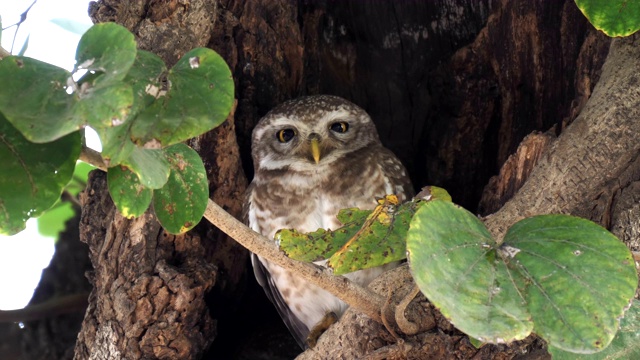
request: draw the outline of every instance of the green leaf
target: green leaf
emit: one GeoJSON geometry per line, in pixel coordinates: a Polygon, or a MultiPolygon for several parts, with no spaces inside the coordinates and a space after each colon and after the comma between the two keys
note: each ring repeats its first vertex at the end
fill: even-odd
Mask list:
{"type": "Polygon", "coordinates": [[[356,208],[340,210],[337,217],[344,226],[334,231],[322,229],[307,234],[301,233],[294,229],[282,229],[275,233],[275,238],[280,248],[289,257],[299,261],[310,262],[322,260],[331,256],[352,238],[360,229],[372,211],[370,210],[360,210],[356,208]]]}
{"type": "Polygon", "coordinates": [[[169,163],[165,157],[164,152],[158,149],[146,149],[134,146],[128,158],[121,163],[126,166],[138,175],[141,184],[146,187],[152,189],[157,189],[161,188],[166,184],[169,177],[170,169],[169,163]]]}
{"type": "Polygon", "coordinates": [[[169,72],[167,77],[168,91],[158,93],[158,98],[152,105],[140,113],[133,123],[131,130],[133,141],[140,145],[150,142],[159,142],[164,146],[181,142],[210,130],[223,122],[229,114],[234,98],[234,85],[229,68],[221,57],[212,50],[204,48],[198,48],[186,53],[169,72]]]}
{"type": "MultiPolygon", "coordinates": [[[[65,230],[65,225],[67,221],[75,216],[76,212],[69,201],[59,201],[56,204],[37,218],[38,230],[41,235],[51,237],[58,238],[60,232],[65,230]]],[[[87,184],[88,174],[91,170],[96,168],[84,162],[77,162],[73,174],[71,181],[67,185],[64,190],[73,196],[77,196],[79,192],[85,189],[87,184]]]]}
{"type": "Polygon", "coordinates": [[[600,30],[609,36],[614,37],[621,37],[631,35],[640,29],[640,1],[616,0],[575,0],[578,7],[596,29],[600,30]]]}
{"type": "Polygon", "coordinates": [[[340,211],[337,217],[343,226],[333,231],[321,229],[307,234],[301,233],[294,229],[281,229],[274,236],[280,247],[287,255],[295,260],[309,262],[329,259],[328,264],[333,270],[336,275],[347,273],[362,269],[379,266],[405,258],[406,243],[405,239],[411,218],[419,206],[426,201],[440,200],[451,201],[451,197],[444,189],[432,186],[426,186],[416,197],[413,201],[398,205],[397,197],[391,195],[379,200],[379,204],[374,210],[344,209],[340,211]]]}
{"type": "Polygon", "coordinates": [[[65,186],[71,179],[81,146],[81,137],[77,132],[64,137],[54,142],[43,144],[35,144],[30,142],[23,136],[0,114],[0,158],[4,159],[0,163],[0,234],[14,234],[24,229],[26,220],[30,217],[37,217],[57,202],[65,186]]]}
{"type": "Polygon", "coordinates": [[[115,126],[125,119],[133,102],[133,94],[129,85],[117,81],[122,80],[133,63],[136,55],[136,46],[132,34],[121,26],[110,23],[96,24],[81,38],[76,55],[77,68],[90,70],[97,74],[76,87],[70,73],[62,69],[33,59],[21,57],[10,57],[0,62],[0,79],[4,86],[0,90],[0,109],[11,123],[30,140],[36,142],[49,142],[89,124],[95,128],[115,126]]]}
{"type": "Polygon", "coordinates": [[[160,80],[161,75],[167,70],[164,63],[157,55],[140,49],[137,53],[135,61],[124,80],[126,83],[130,84],[133,91],[133,104],[128,115],[123,124],[113,127],[107,127],[98,129],[97,131],[101,139],[102,147],[102,156],[112,166],[120,164],[128,157],[135,146],[131,140],[130,130],[134,119],[140,111],[151,104],[156,98],[150,94],[158,93],[162,86],[160,80]]]}
{"type": "Polygon", "coordinates": [[[414,215],[407,239],[407,249],[411,270],[420,289],[456,327],[478,340],[493,343],[499,343],[523,338],[533,330],[552,346],[568,351],[585,354],[600,351],[609,343],[617,331],[619,318],[623,315],[625,307],[634,296],[638,280],[632,255],[623,243],[603,228],[587,220],[564,215],[542,215],[522,220],[509,229],[502,244],[493,240],[483,223],[472,214],[448,202],[437,201],[424,204],[414,215]]]}
{"type": "Polygon", "coordinates": [[[619,318],[623,316],[624,309],[635,294],[638,280],[634,259],[627,247],[612,234],[600,226],[585,219],[564,215],[542,215],[521,220],[507,231],[503,247],[508,247],[508,252],[500,251],[508,259],[511,277],[518,273],[526,278],[526,293],[528,308],[535,324],[534,331],[555,347],[572,352],[589,353],[601,350],[611,342],[619,326],[619,318]]]}
{"type": "Polygon", "coordinates": [[[470,336],[483,342],[502,343],[525,338],[532,330],[533,324],[516,285],[522,283],[522,278],[518,276],[509,277],[504,265],[495,254],[496,243],[482,222],[475,216],[457,205],[444,201],[432,201],[425,204],[418,209],[411,223],[407,236],[407,252],[411,270],[418,286],[427,297],[456,327],[470,336]]]}
{"type": "Polygon", "coordinates": [[[133,34],[122,26],[114,23],[101,23],[92,26],[81,38],[76,51],[76,68],[99,72],[103,74],[94,82],[93,86],[98,86],[124,79],[135,60],[136,56],[136,43],[133,34]]]}
{"type": "Polygon", "coordinates": [[[406,236],[411,219],[417,208],[425,202],[411,202],[398,206],[398,199],[394,195],[385,197],[368,217],[360,229],[345,245],[329,258],[328,264],[333,270],[336,275],[352,272],[357,270],[380,266],[385,264],[404,259],[406,255],[406,236]]]}
{"type": "Polygon", "coordinates": [[[137,175],[129,169],[123,166],[118,166],[108,168],[107,177],[109,192],[114,203],[121,214],[128,218],[133,218],[139,216],[145,212],[151,202],[152,194],[152,190],[141,184],[137,175]]]}
{"type": "Polygon", "coordinates": [[[10,56],[0,61],[0,111],[30,142],[46,142],[54,140],[81,128],[82,124],[74,119],[69,110],[72,102],[71,96],[66,93],[66,84],[71,75],[68,71],[57,67],[31,58],[10,56]]]}
{"type": "Polygon", "coordinates": [[[162,189],[154,190],[153,199],[154,210],[162,226],[169,232],[175,234],[183,233],[189,230],[199,223],[204,213],[209,197],[209,191],[206,171],[199,154],[185,144],[177,144],[164,149],[171,166],[171,173],[166,185],[162,189]]]}
{"type": "Polygon", "coordinates": [[[114,126],[126,117],[133,102],[133,95],[130,85],[118,82],[108,86],[95,87],[93,83],[99,80],[100,76],[94,77],[92,82],[85,82],[71,94],[67,94],[67,83],[71,83],[71,73],[57,67],[31,58],[10,56],[0,61],[0,81],[3,85],[0,89],[0,109],[8,120],[30,141],[40,143],[52,141],[90,124],[95,128],[114,126]]]}
{"type": "Polygon", "coordinates": [[[57,25],[63,29],[72,33],[79,35],[83,35],[91,26],[91,25],[71,19],[65,18],[55,18],[50,20],[53,24],[57,25]]]}
{"type": "Polygon", "coordinates": [[[116,83],[106,86],[100,86],[88,85],[91,83],[85,83],[77,93],[79,100],[73,108],[76,121],[82,124],[87,124],[97,130],[103,128],[118,127],[126,119],[133,103],[133,93],[130,85],[125,83],[116,83]]]}
{"type": "MultiPolygon", "coordinates": [[[[640,342],[637,341],[640,334],[640,302],[634,299],[632,305],[621,320],[620,325],[620,329],[609,346],[602,351],[594,354],[581,354],[579,358],[586,360],[628,359],[640,359],[640,342]]],[[[576,353],[567,352],[554,347],[550,346],[548,350],[554,360],[573,360],[577,358],[576,353]]]]}

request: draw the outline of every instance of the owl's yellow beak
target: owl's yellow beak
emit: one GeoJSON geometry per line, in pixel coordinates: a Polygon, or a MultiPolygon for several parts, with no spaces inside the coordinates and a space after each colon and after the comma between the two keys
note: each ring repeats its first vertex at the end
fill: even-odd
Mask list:
{"type": "Polygon", "coordinates": [[[310,139],[310,143],[311,153],[314,160],[317,165],[320,161],[321,155],[319,144],[319,136],[315,134],[313,134],[308,138],[310,139]]]}
{"type": "Polygon", "coordinates": [[[319,141],[316,139],[312,139],[311,142],[311,152],[316,164],[318,164],[320,160],[321,154],[320,155],[319,141]]]}

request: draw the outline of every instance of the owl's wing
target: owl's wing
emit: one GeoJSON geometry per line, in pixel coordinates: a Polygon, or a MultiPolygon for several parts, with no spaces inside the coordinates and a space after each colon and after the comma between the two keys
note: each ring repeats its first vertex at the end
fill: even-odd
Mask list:
{"type": "MultiPolygon", "coordinates": [[[[292,312],[282,296],[269,272],[256,254],[251,253],[251,260],[255,278],[264,290],[268,298],[274,305],[283,321],[299,345],[302,349],[306,349],[306,339],[310,331],[305,324],[300,321],[292,312]]],[[[246,225],[250,225],[248,214],[250,210],[251,203],[250,199],[254,184],[252,182],[246,192],[243,208],[243,219],[246,225]]]]}
{"type": "Polygon", "coordinates": [[[302,349],[306,349],[306,339],[310,331],[305,324],[300,321],[293,313],[283,298],[274,281],[270,274],[267,270],[258,256],[252,253],[251,258],[255,276],[258,282],[263,288],[268,298],[275,306],[280,316],[291,333],[299,345],[302,349]]]}
{"type": "Polygon", "coordinates": [[[394,192],[399,198],[401,202],[410,200],[416,194],[406,169],[399,159],[389,150],[383,147],[380,150],[374,153],[379,157],[378,161],[381,166],[385,176],[394,188],[394,192]]]}

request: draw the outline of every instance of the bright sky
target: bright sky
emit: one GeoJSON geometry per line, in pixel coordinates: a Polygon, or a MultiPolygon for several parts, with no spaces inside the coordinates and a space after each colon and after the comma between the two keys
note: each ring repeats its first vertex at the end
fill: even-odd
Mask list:
{"type": "MultiPolygon", "coordinates": [[[[71,70],[75,62],[75,49],[80,36],[70,32],[51,22],[52,19],[70,19],[87,26],[92,25],[88,15],[88,0],[38,0],[28,13],[26,21],[21,25],[15,41],[13,52],[18,53],[29,35],[29,43],[25,55],[71,70]]],[[[32,218],[27,224],[26,230],[12,237],[0,236],[0,309],[7,310],[25,307],[30,300],[41,276],[42,269],[48,265],[54,250],[53,239],[40,237],[35,222],[32,218]]],[[[22,14],[34,0],[1,0],[0,5],[0,13],[3,28],[18,22],[22,14]]],[[[2,47],[10,51],[16,27],[15,26],[2,31],[2,47]]]]}

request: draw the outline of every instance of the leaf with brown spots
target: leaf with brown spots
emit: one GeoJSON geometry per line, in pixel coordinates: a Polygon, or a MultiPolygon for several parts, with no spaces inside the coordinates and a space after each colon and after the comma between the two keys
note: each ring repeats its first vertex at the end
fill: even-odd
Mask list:
{"type": "Polygon", "coordinates": [[[170,165],[170,173],[168,181],[162,189],[154,190],[153,197],[154,210],[162,226],[169,232],[175,234],[186,232],[198,224],[204,213],[209,195],[208,185],[205,168],[199,155],[192,149],[184,144],[175,144],[163,150],[170,165]]]}

